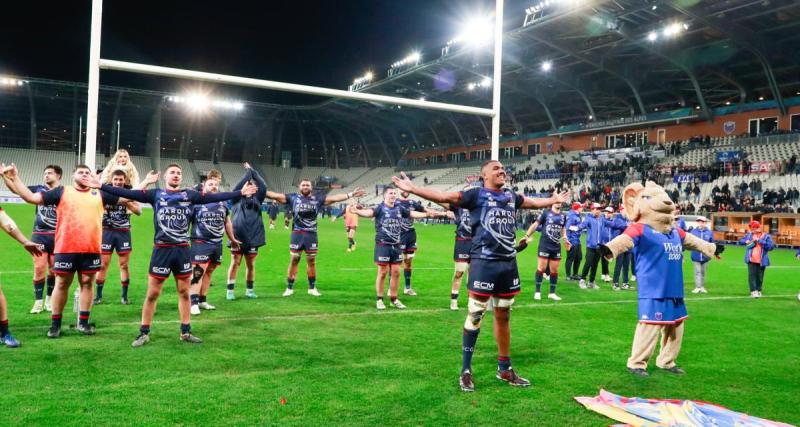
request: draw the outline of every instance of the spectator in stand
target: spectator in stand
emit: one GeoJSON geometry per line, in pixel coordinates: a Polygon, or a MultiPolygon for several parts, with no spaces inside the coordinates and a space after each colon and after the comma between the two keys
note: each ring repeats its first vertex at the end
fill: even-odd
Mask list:
{"type": "Polygon", "coordinates": [[[692,190],[694,204],[699,204],[700,202],[700,197],[701,191],[696,182],[692,190]]]}
{"type": "Polygon", "coordinates": [[[759,298],[762,296],[762,292],[765,270],[770,264],[768,252],[776,247],[769,234],[763,232],[760,222],[756,221],[751,221],[749,225],[750,232],[741,239],[738,243],[746,245],[745,262],[748,267],[748,279],[751,298],[759,298]]]}

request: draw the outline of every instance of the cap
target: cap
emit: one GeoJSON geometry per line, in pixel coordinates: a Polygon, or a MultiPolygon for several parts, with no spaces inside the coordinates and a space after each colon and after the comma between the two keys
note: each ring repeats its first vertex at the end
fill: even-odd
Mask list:
{"type": "Polygon", "coordinates": [[[577,202],[574,202],[571,207],[572,210],[578,210],[582,208],[583,207],[581,203],[577,202]]]}
{"type": "Polygon", "coordinates": [[[598,203],[592,203],[591,208],[592,209],[601,209],[602,207],[602,205],[598,203]]]}
{"type": "Polygon", "coordinates": [[[605,209],[606,212],[612,213],[614,212],[614,208],[610,206],[605,209]]]}
{"type": "Polygon", "coordinates": [[[749,228],[752,229],[760,229],[761,227],[761,223],[758,221],[751,221],[749,224],[749,228]]]}
{"type": "Polygon", "coordinates": [[[708,219],[706,217],[702,216],[698,216],[696,219],[696,221],[701,222],[708,222],[708,219]]]}

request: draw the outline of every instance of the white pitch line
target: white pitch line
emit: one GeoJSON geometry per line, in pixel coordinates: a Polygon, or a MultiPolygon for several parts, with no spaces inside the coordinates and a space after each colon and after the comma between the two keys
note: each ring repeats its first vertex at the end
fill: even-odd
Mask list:
{"type": "MultiPolygon", "coordinates": [[[[432,308],[430,309],[412,309],[379,311],[375,310],[354,312],[299,314],[239,317],[223,317],[210,319],[192,318],[192,324],[224,322],[286,320],[303,319],[314,319],[379,316],[396,315],[403,315],[403,313],[422,314],[445,312],[451,312],[450,308],[432,308]]],[[[513,309],[571,307],[578,306],[632,304],[639,300],[625,300],[593,301],[543,303],[533,303],[521,305],[514,305],[513,309]]],[[[720,296],[718,297],[702,297],[686,298],[687,302],[695,303],[705,301],[734,300],[750,300],[751,296],[720,296]]],[[[128,322],[111,322],[102,324],[103,327],[108,327],[134,325],[140,325],[140,321],[132,321],[128,322]]],[[[763,296],[762,299],[795,298],[795,294],[777,295],[763,296]]],[[[178,324],[181,320],[153,320],[151,324],[178,324]]],[[[13,330],[23,330],[42,329],[44,326],[16,326],[13,330]]]]}
{"type": "MultiPolygon", "coordinates": [[[[376,269],[374,265],[373,267],[347,267],[339,268],[339,270],[344,271],[361,271],[368,270],[372,271],[376,269]]],[[[447,267],[413,267],[414,270],[453,270],[454,266],[449,266],[447,267]]]]}

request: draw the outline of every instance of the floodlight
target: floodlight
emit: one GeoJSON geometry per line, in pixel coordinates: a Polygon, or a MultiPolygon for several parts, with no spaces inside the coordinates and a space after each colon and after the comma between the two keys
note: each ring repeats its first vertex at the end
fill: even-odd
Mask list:
{"type": "Polygon", "coordinates": [[[484,77],[481,82],[481,86],[487,87],[491,86],[492,82],[492,79],[489,77],[484,77]]]}
{"type": "Polygon", "coordinates": [[[549,61],[546,61],[542,62],[541,67],[542,71],[549,72],[552,68],[552,62],[548,60],[549,61]]]}
{"type": "Polygon", "coordinates": [[[656,40],[657,40],[658,36],[657,32],[653,31],[652,31],[648,34],[647,39],[652,42],[656,40]]]}

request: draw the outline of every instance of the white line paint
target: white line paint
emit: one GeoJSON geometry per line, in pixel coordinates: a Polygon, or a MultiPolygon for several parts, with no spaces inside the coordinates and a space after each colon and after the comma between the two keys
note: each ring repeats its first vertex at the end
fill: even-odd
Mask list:
{"type": "MultiPolygon", "coordinates": [[[[370,310],[366,311],[334,313],[293,314],[281,315],[230,317],[223,317],[210,319],[198,318],[192,318],[192,324],[250,321],[278,321],[316,319],[362,317],[384,316],[414,314],[432,314],[452,311],[448,308],[410,309],[401,310],[389,309],[385,311],[370,310]]],[[[556,309],[560,307],[629,304],[637,303],[637,299],[627,299],[625,300],[562,302],[553,303],[545,302],[541,303],[519,304],[514,304],[514,310],[525,309],[556,309]]],[[[720,296],[718,297],[697,297],[685,298],[691,304],[708,301],[732,300],[736,301],[753,299],[749,296],[720,296]]],[[[101,327],[128,326],[140,325],[139,321],[117,322],[102,323],[101,327]]],[[[789,295],[775,295],[763,296],[762,299],[797,298],[793,293],[789,295]]],[[[181,322],[177,319],[172,320],[154,320],[151,324],[177,324],[181,322]]],[[[29,326],[25,327],[15,326],[14,330],[44,329],[44,326],[29,326]]],[[[177,317],[177,312],[171,313],[177,317]]]]}

